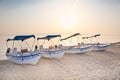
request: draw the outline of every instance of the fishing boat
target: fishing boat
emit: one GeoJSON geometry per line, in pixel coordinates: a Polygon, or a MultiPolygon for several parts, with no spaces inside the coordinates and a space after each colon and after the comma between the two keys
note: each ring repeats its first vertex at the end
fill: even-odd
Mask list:
{"type": "MultiPolygon", "coordinates": [[[[33,47],[32,45],[32,48],[30,50],[26,49],[19,49],[18,51],[16,47],[13,47],[16,45],[14,44],[17,40],[17,42],[21,42],[23,45],[23,41],[24,42],[30,47],[26,41],[27,39],[32,38],[33,38],[35,42],[35,35],[19,35],[21,36],[16,36],[12,39],[7,39],[6,43],[7,43],[10,41],[14,42],[13,43],[12,49],[9,48],[7,49],[6,54],[5,54],[8,59],[12,62],[19,64],[30,64],[34,65],[38,62],[41,57],[41,53],[39,52],[32,51],[33,47]]],[[[8,47],[8,43],[7,45],[7,47],[8,47]]],[[[34,43],[33,44],[34,46],[34,43]]]]}
{"type": "MultiPolygon", "coordinates": [[[[93,51],[103,51],[107,49],[110,45],[111,44],[106,43],[101,43],[97,42],[90,45],[93,45],[92,50],[93,51]]],[[[90,39],[95,38],[102,35],[98,34],[95,34],[95,35],[87,37],[82,37],[82,39],[90,39]]],[[[88,45],[90,44],[85,44],[88,45]]]]}
{"type": "MultiPolygon", "coordinates": [[[[86,45],[78,43],[78,45],[66,46],[59,45],[61,46],[59,46],[60,48],[65,49],[65,53],[72,53],[72,54],[76,53],[80,54],[78,53],[83,53],[87,52],[91,50],[92,45],[86,45]]],[[[80,33],[76,33],[72,35],[62,39],[59,41],[62,41],[75,37],[80,35],[80,33]]],[[[77,41],[76,40],[76,42],[77,42],[77,41]]]]}
{"type": "MultiPolygon", "coordinates": [[[[42,53],[42,57],[50,58],[59,59],[64,55],[65,51],[62,49],[57,48],[57,45],[53,46],[49,46],[49,48],[45,48],[43,47],[44,45],[45,44],[41,45],[39,45],[40,47],[39,48],[39,52],[42,53]]],[[[61,37],[61,35],[48,35],[44,37],[41,37],[37,38],[37,41],[42,40],[44,40],[45,43],[46,40],[49,41],[54,38],[61,37]]],[[[38,41],[38,43],[39,43],[39,42],[38,41]]]]}

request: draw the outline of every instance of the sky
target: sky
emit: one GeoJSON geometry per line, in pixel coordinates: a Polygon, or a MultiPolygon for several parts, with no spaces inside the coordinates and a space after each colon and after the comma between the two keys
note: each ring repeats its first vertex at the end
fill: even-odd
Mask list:
{"type": "Polygon", "coordinates": [[[34,33],[32,34],[47,33],[74,33],[79,32],[83,34],[92,34],[96,33],[107,34],[115,34],[120,35],[120,0],[0,0],[0,33],[5,34],[22,34],[24,33],[29,34],[34,33]]]}

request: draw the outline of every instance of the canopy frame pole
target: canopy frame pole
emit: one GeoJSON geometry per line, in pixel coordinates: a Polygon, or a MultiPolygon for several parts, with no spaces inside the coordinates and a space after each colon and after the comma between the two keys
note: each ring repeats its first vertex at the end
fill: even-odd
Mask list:
{"type": "Polygon", "coordinates": [[[67,44],[63,41],[60,41],[65,45],[67,44]]]}
{"type": "Polygon", "coordinates": [[[40,50],[40,46],[39,48],[40,44],[38,39],[37,42],[39,52],[40,50]]]}
{"type": "Polygon", "coordinates": [[[35,38],[34,40],[30,51],[32,51],[33,48],[35,43],[35,38]]]}
{"type": "Polygon", "coordinates": [[[99,36],[96,40],[96,43],[98,43],[99,36]]]}
{"type": "MultiPolygon", "coordinates": [[[[40,46],[40,43],[38,39],[37,41],[37,45],[40,46]]],[[[43,47],[45,43],[45,39],[44,42],[43,41],[42,45],[43,47]]]]}
{"type": "Polygon", "coordinates": [[[6,40],[6,46],[8,49],[8,45],[6,40]]]}
{"type": "Polygon", "coordinates": [[[87,39],[83,39],[83,35],[82,37],[82,42],[87,43],[87,40],[86,42],[87,39]]]}
{"type": "Polygon", "coordinates": [[[60,41],[60,39],[58,40],[56,45],[58,45],[58,44],[60,41]]]}
{"type": "Polygon", "coordinates": [[[78,36],[76,41],[75,44],[78,42],[79,38],[79,36],[78,36]]]}
{"type": "Polygon", "coordinates": [[[31,52],[31,48],[27,42],[26,40],[25,42],[29,48],[31,52]]]}
{"type": "Polygon", "coordinates": [[[71,39],[69,39],[69,47],[71,43],[71,39]]]}
{"type": "Polygon", "coordinates": [[[72,37],[70,40],[70,46],[72,42],[72,37]]]}
{"type": "Polygon", "coordinates": [[[66,45],[66,44],[63,40],[64,45],[66,45]]]}
{"type": "Polygon", "coordinates": [[[46,44],[45,43],[45,39],[43,43],[42,45],[46,44]]]}
{"type": "Polygon", "coordinates": [[[22,48],[22,46],[20,42],[18,40],[19,47],[20,45],[20,51],[22,48]]]}
{"type": "Polygon", "coordinates": [[[85,39],[86,44],[87,43],[91,43],[91,42],[89,39],[85,39]]]}
{"type": "Polygon", "coordinates": [[[51,41],[54,46],[54,43],[51,39],[51,41]]]}
{"type": "Polygon", "coordinates": [[[95,44],[95,39],[94,41],[95,38],[94,37],[90,39],[90,42],[94,44],[95,44]]]}
{"type": "Polygon", "coordinates": [[[63,41],[63,42],[65,45],[67,44],[63,41]]]}
{"type": "Polygon", "coordinates": [[[14,47],[14,42],[13,40],[12,51],[14,47]]]}
{"type": "MultiPolygon", "coordinates": [[[[88,39],[83,39],[82,38],[83,42],[88,43],[88,39]]],[[[90,41],[89,40],[89,42],[90,42],[90,41]]]]}
{"type": "Polygon", "coordinates": [[[39,40],[37,40],[37,44],[39,47],[40,43],[39,45],[39,40]]]}

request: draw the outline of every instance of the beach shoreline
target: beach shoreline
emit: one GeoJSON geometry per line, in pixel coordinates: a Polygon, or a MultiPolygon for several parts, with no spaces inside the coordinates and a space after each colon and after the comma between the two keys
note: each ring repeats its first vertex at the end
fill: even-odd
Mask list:
{"type": "Polygon", "coordinates": [[[90,52],[82,54],[66,54],[61,58],[63,59],[57,60],[53,59],[41,58],[37,64],[35,65],[21,65],[13,63],[7,60],[0,60],[0,80],[120,80],[120,46],[115,44],[113,45],[111,45],[106,51],[94,52],[90,52]]]}

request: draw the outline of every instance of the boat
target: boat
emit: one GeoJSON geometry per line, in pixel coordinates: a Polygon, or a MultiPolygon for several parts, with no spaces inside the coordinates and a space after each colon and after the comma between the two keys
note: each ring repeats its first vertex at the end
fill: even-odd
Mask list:
{"type": "MultiPolygon", "coordinates": [[[[92,45],[85,45],[82,43],[83,44],[78,43],[78,45],[66,46],[60,45],[59,47],[63,49],[65,49],[65,53],[72,53],[72,54],[76,53],[80,54],[78,53],[83,53],[87,52],[91,50],[92,45]]],[[[74,34],[60,40],[61,41],[69,39],[80,35],[80,33],[76,33],[74,34]]]]}
{"type": "Polygon", "coordinates": [[[111,44],[101,44],[97,43],[99,44],[95,44],[92,49],[92,51],[103,51],[107,49],[110,45],[111,44]]]}
{"type": "MultiPolygon", "coordinates": [[[[39,52],[42,53],[42,57],[48,58],[61,59],[65,52],[63,49],[61,49],[57,48],[57,45],[53,46],[49,46],[49,48],[44,48],[43,46],[45,45],[39,45],[40,47],[39,48],[39,52]]],[[[45,41],[45,40],[49,41],[54,38],[61,37],[61,35],[48,35],[44,37],[40,37],[36,39],[38,40],[36,41],[43,40],[45,41]]],[[[38,41],[38,43],[39,43],[39,42],[38,41]]]]}
{"type": "MultiPolygon", "coordinates": [[[[23,45],[23,42],[26,42],[27,46],[28,45],[26,41],[27,39],[32,38],[35,40],[35,35],[20,35],[16,36],[12,39],[7,39],[6,43],[10,42],[11,40],[13,43],[12,49],[8,48],[6,52],[6,54],[5,54],[8,59],[12,62],[19,64],[30,64],[34,65],[37,64],[37,63],[41,57],[41,53],[39,52],[32,51],[32,47],[30,50],[26,49],[19,49],[18,51],[16,47],[14,47],[15,45],[14,44],[17,40],[17,42],[21,42],[23,45]]],[[[8,47],[8,43],[7,46],[8,47]]]]}
{"type": "MultiPolygon", "coordinates": [[[[95,42],[90,45],[93,45],[92,50],[93,51],[103,51],[107,49],[110,45],[111,44],[105,43],[101,43],[97,42],[96,44],[95,42]]],[[[87,37],[82,37],[82,39],[90,39],[95,38],[99,36],[101,36],[101,34],[95,34],[95,35],[87,37]]],[[[88,45],[90,44],[85,44],[88,45]]]]}

